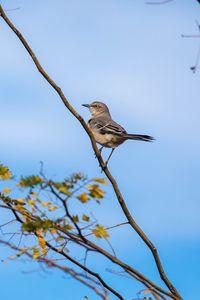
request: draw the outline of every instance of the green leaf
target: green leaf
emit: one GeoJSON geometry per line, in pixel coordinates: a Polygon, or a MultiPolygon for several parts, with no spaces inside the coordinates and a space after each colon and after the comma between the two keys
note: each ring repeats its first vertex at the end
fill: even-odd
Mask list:
{"type": "Polygon", "coordinates": [[[9,180],[12,176],[12,174],[8,167],[3,165],[3,164],[0,163],[0,179],[5,180],[9,180]]]}
{"type": "Polygon", "coordinates": [[[21,177],[21,179],[19,183],[20,186],[25,188],[28,187],[33,187],[39,185],[41,185],[43,183],[43,179],[40,176],[36,175],[30,175],[32,176],[21,177]]]}
{"type": "Polygon", "coordinates": [[[31,221],[29,220],[23,223],[22,226],[22,230],[28,232],[34,232],[39,229],[47,230],[48,229],[52,228],[54,224],[52,223],[54,222],[49,219],[44,220],[38,219],[35,221],[31,221]]]}

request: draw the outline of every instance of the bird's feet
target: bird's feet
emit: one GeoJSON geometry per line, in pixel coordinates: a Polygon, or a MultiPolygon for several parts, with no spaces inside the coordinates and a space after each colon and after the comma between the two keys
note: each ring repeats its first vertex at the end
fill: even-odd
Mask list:
{"type": "MultiPolygon", "coordinates": [[[[102,147],[98,149],[100,153],[100,156],[103,148],[103,147],[102,145],[102,147]]],[[[96,160],[97,158],[97,157],[96,153],[94,153],[95,157],[96,160]]]]}

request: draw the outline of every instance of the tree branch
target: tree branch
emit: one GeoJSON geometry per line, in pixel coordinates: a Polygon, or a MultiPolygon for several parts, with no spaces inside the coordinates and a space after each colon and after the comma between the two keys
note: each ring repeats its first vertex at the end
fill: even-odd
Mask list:
{"type": "MultiPolygon", "coordinates": [[[[114,256],[86,238],[84,235],[80,236],[62,228],[62,226],[54,224],[54,226],[58,232],[64,233],[67,237],[67,239],[87,249],[87,250],[94,251],[102,255],[111,261],[124,269],[125,271],[130,273],[136,279],[142,282],[144,282],[159,295],[159,292],[163,293],[163,294],[168,296],[173,299],[177,299],[177,297],[164,290],[138,271],[132,267],[126,264],[120,260],[115,256],[114,256]]],[[[0,205],[0,207],[10,209],[17,219],[16,220],[22,224],[25,222],[17,215],[16,214],[16,208],[14,208],[9,203],[9,206],[4,205],[0,205]]],[[[29,212],[27,215],[30,220],[36,220],[34,216],[29,212]]],[[[65,239],[65,237],[58,234],[61,237],[65,239]]],[[[35,236],[38,236],[36,232],[35,231],[35,236]]],[[[58,252],[61,253],[60,249],[58,252]]]]}
{"type": "MultiPolygon", "coordinates": [[[[102,285],[104,287],[108,290],[118,298],[122,300],[124,300],[124,298],[117,292],[106,283],[101,277],[98,273],[92,271],[88,268],[65,253],[63,250],[61,251],[57,249],[52,245],[48,242],[46,240],[46,245],[52,250],[58,254],[59,254],[63,256],[79,267],[85,271],[89,274],[97,278],[102,285]]],[[[11,210],[15,216],[18,222],[19,222],[22,224],[24,223],[21,218],[17,215],[15,210],[11,208],[11,210]]],[[[38,235],[35,231],[34,235],[37,237],[38,237],[38,235]]]]}
{"type": "Polygon", "coordinates": [[[177,299],[182,299],[175,287],[173,285],[167,277],[165,273],[158,254],[157,250],[145,234],[132,217],[126,205],[117,183],[116,181],[109,171],[106,164],[104,162],[98,149],[93,135],[83,118],[78,114],[68,101],[61,89],[52,79],[46,72],[41,65],[33,51],[23,36],[6,15],[1,5],[0,6],[0,15],[6,23],[16,35],[26,49],[33,61],[36,67],[41,74],[57,93],[66,107],[80,123],[87,133],[89,137],[94,151],[102,169],[112,185],[119,203],[127,219],[132,227],[138,234],[149,248],[153,255],[155,261],[161,278],[172,293],[177,299]]]}
{"type": "MultiPolygon", "coordinates": [[[[100,296],[105,300],[107,299],[107,294],[106,289],[103,288],[104,294],[98,290],[96,286],[100,287],[102,290],[102,285],[97,281],[93,279],[93,278],[83,274],[79,273],[72,269],[61,265],[55,262],[55,260],[52,260],[45,257],[41,257],[37,259],[38,264],[39,263],[45,263],[48,268],[56,268],[61,270],[69,274],[77,280],[90,288],[96,293],[100,296]],[[87,281],[89,280],[90,282],[87,281]]],[[[7,246],[16,251],[19,251],[19,253],[22,249],[18,247],[17,247],[10,243],[2,240],[0,240],[0,244],[3,244],[7,246]]],[[[28,252],[23,253],[32,259],[32,255],[28,252]]]]}

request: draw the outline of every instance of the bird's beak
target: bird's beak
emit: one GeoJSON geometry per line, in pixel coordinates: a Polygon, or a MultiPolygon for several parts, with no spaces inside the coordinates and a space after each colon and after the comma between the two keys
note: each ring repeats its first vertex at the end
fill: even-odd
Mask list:
{"type": "Polygon", "coordinates": [[[82,106],[89,108],[91,106],[88,104],[82,104],[82,106]]]}

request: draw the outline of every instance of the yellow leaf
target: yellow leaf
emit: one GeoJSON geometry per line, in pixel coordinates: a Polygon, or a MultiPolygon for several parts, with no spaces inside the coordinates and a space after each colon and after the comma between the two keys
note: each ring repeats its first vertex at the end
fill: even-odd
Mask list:
{"type": "Polygon", "coordinates": [[[38,248],[35,248],[33,252],[32,258],[33,257],[35,259],[36,259],[40,256],[40,252],[38,248]]]}
{"type": "Polygon", "coordinates": [[[99,188],[100,187],[96,184],[92,184],[92,185],[87,186],[87,188],[90,192],[90,196],[93,198],[102,199],[104,196],[105,192],[99,188]]]}
{"type": "Polygon", "coordinates": [[[54,228],[53,228],[50,230],[51,234],[56,234],[57,232],[58,231],[54,228]]]}
{"type": "Polygon", "coordinates": [[[36,175],[30,175],[32,176],[22,177],[20,180],[19,184],[20,186],[25,188],[30,187],[36,186],[37,185],[41,185],[43,183],[43,179],[40,176],[36,175]]]}
{"type": "Polygon", "coordinates": [[[106,230],[105,230],[103,226],[98,226],[98,229],[100,233],[104,238],[108,238],[109,236],[109,235],[106,230]]]}
{"type": "Polygon", "coordinates": [[[2,191],[4,194],[8,193],[13,189],[9,188],[4,188],[2,191]]]}
{"type": "Polygon", "coordinates": [[[43,202],[40,204],[44,207],[51,205],[51,202],[43,202]]]}
{"type": "Polygon", "coordinates": [[[33,200],[28,200],[28,204],[31,206],[34,206],[35,202],[35,200],[31,199],[33,200]]]}
{"type": "Polygon", "coordinates": [[[46,243],[45,239],[41,236],[38,236],[38,240],[39,244],[42,248],[45,248],[46,247],[46,243]]]}
{"type": "Polygon", "coordinates": [[[42,250],[42,254],[45,255],[47,254],[47,248],[43,248],[42,250]]]}
{"type": "Polygon", "coordinates": [[[26,253],[27,252],[27,248],[22,248],[21,251],[22,253],[26,253]]]}
{"type": "Polygon", "coordinates": [[[82,220],[83,220],[87,222],[90,220],[90,217],[84,214],[83,213],[82,220]]]}
{"type": "Polygon", "coordinates": [[[0,163],[0,179],[4,180],[8,180],[12,177],[12,173],[10,171],[7,166],[5,166],[0,163]]]}
{"type": "Polygon", "coordinates": [[[83,203],[85,203],[90,199],[86,193],[84,193],[77,196],[78,201],[79,200],[83,203]]]}
{"type": "Polygon", "coordinates": [[[109,236],[109,235],[106,230],[105,230],[103,226],[97,225],[96,224],[96,229],[93,229],[92,231],[94,235],[98,238],[103,238],[101,237],[108,238],[109,236]]]}
{"type": "Polygon", "coordinates": [[[40,237],[42,234],[42,230],[41,229],[37,229],[37,233],[40,237]]]}
{"type": "Polygon", "coordinates": [[[80,222],[79,221],[78,215],[74,215],[73,217],[72,215],[72,219],[74,223],[80,222]]]}
{"type": "Polygon", "coordinates": [[[17,204],[19,204],[24,205],[25,203],[23,199],[22,198],[18,198],[20,199],[17,199],[17,204]]]}
{"type": "Polygon", "coordinates": [[[37,229],[37,233],[38,237],[37,235],[38,239],[38,242],[42,249],[45,249],[46,247],[46,242],[43,236],[42,235],[42,230],[41,229],[37,229]]]}
{"type": "Polygon", "coordinates": [[[57,207],[55,206],[50,206],[49,208],[48,206],[48,211],[53,211],[57,209],[57,207]]]}
{"type": "Polygon", "coordinates": [[[31,195],[33,197],[35,197],[39,194],[36,192],[32,192],[31,195]]]}
{"type": "Polygon", "coordinates": [[[60,186],[62,187],[59,187],[59,191],[64,194],[67,194],[68,193],[68,189],[64,186],[60,186]]]}
{"type": "Polygon", "coordinates": [[[93,229],[92,231],[94,235],[98,238],[102,238],[101,235],[97,229],[93,229]]]}
{"type": "Polygon", "coordinates": [[[73,226],[69,225],[65,225],[64,228],[67,230],[69,230],[73,229],[73,226]]]}
{"type": "Polygon", "coordinates": [[[93,181],[100,183],[104,185],[107,185],[108,184],[106,180],[103,178],[93,178],[93,181]]]}

